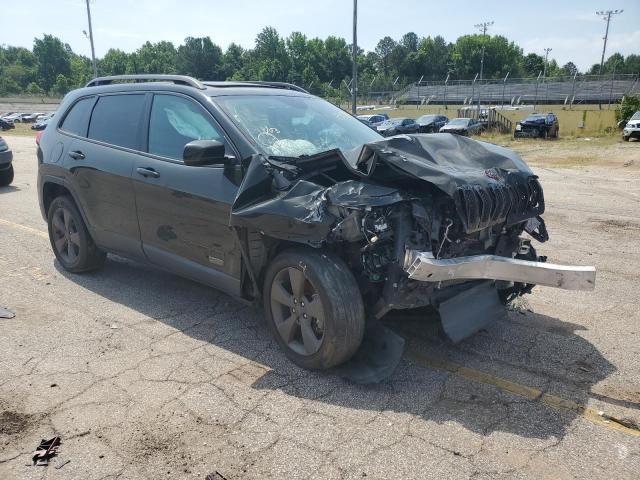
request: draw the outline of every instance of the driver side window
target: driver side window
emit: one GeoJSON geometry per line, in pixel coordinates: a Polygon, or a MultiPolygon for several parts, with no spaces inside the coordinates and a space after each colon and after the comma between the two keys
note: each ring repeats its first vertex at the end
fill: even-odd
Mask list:
{"type": "Polygon", "coordinates": [[[182,161],[185,144],[195,140],[216,140],[224,142],[224,137],[208,116],[204,109],[192,101],[185,98],[172,95],[154,94],[150,118],[148,142],[148,152],[157,155],[182,161]]]}

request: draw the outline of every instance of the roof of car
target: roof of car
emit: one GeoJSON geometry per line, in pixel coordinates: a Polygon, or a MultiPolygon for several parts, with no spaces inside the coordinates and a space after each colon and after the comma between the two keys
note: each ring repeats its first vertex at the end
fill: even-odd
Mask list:
{"type": "Polygon", "coordinates": [[[135,75],[124,75],[94,78],[85,87],[98,91],[131,90],[158,89],[166,88],[167,84],[183,92],[185,87],[191,88],[211,96],[236,95],[263,95],[268,94],[285,95],[310,95],[307,91],[302,88],[292,84],[281,82],[243,81],[200,81],[194,78],[181,75],[139,74],[135,75]]]}

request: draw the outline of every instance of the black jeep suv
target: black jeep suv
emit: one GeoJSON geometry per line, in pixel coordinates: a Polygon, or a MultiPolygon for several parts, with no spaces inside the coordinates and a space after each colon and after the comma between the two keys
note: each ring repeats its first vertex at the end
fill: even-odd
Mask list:
{"type": "Polygon", "coordinates": [[[559,128],[559,124],[557,116],[550,112],[546,114],[534,113],[529,114],[525,119],[517,123],[515,128],[514,135],[515,138],[522,137],[551,138],[558,138],[559,128]]]}
{"type": "Polygon", "coordinates": [[[440,308],[444,330],[454,341],[472,333],[493,317],[503,301],[530,291],[534,283],[579,290],[593,288],[595,273],[591,267],[567,267],[542,263],[524,232],[541,241],[546,240],[543,193],[537,178],[517,155],[500,147],[448,134],[399,136],[387,140],[342,110],[290,84],[252,82],[201,82],[189,77],[140,75],[99,78],[68,94],[38,143],[38,189],[42,215],[47,220],[51,246],[61,266],[74,273],[99,268],[109,252],[144,261],[250,301],[263,302],[267,322],[280,346],[295,363],[308,368],[328,368],[346,362],[357,351],[370,324],[391,310],[431,305],[440,308]]]}

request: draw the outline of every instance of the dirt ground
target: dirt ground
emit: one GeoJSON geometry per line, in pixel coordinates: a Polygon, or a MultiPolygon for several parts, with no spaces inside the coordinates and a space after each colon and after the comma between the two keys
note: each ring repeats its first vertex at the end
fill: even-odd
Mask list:
{"type": "Polygon", "coordinates": [[[202,286],[121,258],[110,257],[102,271],[79,276],[67,273],[55,262],[37,204],[35,148],[32,137],[6,137],[15,154],[15,184],[0,191],[0,305],[15,311],[15,319],[0,318],[0,479],[201,479],[218,470],[226,479],[425,479],[638,479],[640,462],[640,142],[623,143],[605,139],[546,142],[505,140],[531,162],[545,189],[550,240],[539,251],[557,263],[595,265],[598,271],[595,292],[569,292],[540,287],[513,311],[473,337],[455,346],[442,341],[434,334],[433,318],[400,317],[395,328],[408,339],[404,358],[392,377],[378,386],[357,386],[332,373],[309,372],[291,365],[270,338],[259,310],[202,286]],[[31,466],[31,455],[39,442],[58,433],[63,441],[59,454],[48,467],[31,466]]]}

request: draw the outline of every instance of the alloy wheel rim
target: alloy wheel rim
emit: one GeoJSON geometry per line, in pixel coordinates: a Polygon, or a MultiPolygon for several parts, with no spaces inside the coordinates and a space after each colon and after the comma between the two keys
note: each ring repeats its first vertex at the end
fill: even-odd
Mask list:
{"type": "Polygon", "coordinates": [[[65,263],[72,264],[76,261],[80,253],[80,235],[75,221],[70,211],[63,207],[55,210],[52,220],[52,226],[53,242],[58,253],[65,263]]]}
{"type": "Polygon", "coordinates": [[[295,352],[304,356],[314,355],[321,348],[324,338],[325,315],[321,300],[316,288],[305,276],[301,269],[294,267],[288,267],[278,272],[274,278],[271,289],[271,309],[275,325],[280,338],[295,352]]]}

